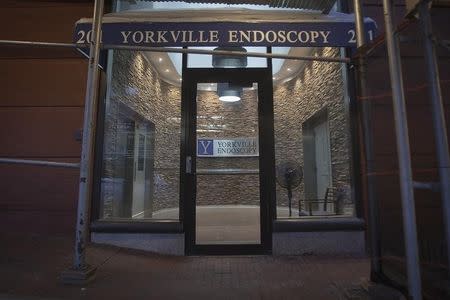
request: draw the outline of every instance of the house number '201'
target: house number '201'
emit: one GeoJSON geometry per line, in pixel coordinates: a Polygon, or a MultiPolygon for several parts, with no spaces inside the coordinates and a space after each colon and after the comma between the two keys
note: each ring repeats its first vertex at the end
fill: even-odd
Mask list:
{"type": "MultiPolygon", "coordinates": [[[[350,43],[356,43],[356,35],[355,30],[352,29],[347,32],[350,37],[351,38],[347,41],[350,43]]],[[[369,40],[372,41],[373,39],[373,31],[371,30],[368,31],[369,36],[369,40]]]]}
{"type": "MultiPolygon", "coordinates": [[[[76,43],[83,44],[88,43],[92,43],[93,41],[93,37],[92,30],[87,31],[81,30],[78,33],[78,38],[76,43]]],[[[102,39],[102,36],[100,36],[100,39],[102,39]]]]}

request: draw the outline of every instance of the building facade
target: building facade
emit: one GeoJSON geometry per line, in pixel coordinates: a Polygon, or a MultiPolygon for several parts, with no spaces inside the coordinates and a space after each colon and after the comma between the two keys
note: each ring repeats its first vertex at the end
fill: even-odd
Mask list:
{"type": "MultiPolygon", "coordinates": [[[[174,254],[213,253],[256,253],[291,254],[363,253],[368,246],[367,179],[374,180],[378,210],[378,237],[382,270],[376,276],[404,286],[405,262],[396,148],[387,57],[384,47],[382,6],[380,1],[364,1],[364,14],[376,22],[378,29],[368,60],[368,93],[361,96],[355,87],[358,79],[353,67],[340,63],[287,61],[279,59],[249,58],[246,67],[240,65],[234,70],[214,67],[212,55],[202,55],[123,50],[110,50],[106,54],[100,83],[99,120],[96,140],[95,169],[90,226],[92,241],[174,254]],[[375,172],[367,174],[361,122],[362,101],[371,101],[372,134],[375,172]],[[238,88],[241,100],[236,102],[219,101],[223,88],[238,88]]],[[[2,46],[0,52],[0,73],[4,94],[0,103],[1,157],[76,162],[79,158],[87,64],[85,58],[75,51],[64,49],[45,49],[2,46]]],[[[75,221],[78,172],[74,170],[0,164],[2,232],[73,235],[75,221]]],[[[417,70],[424,69],[418,22],[405,22],[403,1],[396,4],[396,24],[403,28],[400,35],[404,82],[407,100],[414,179],[418,181],[435,181],[438,176],[425,76],[417,70]]],[[[1,39],[61,42],[71,42],[76,21],[92,15],[92,1],[11,1],[0,3],[1,24],[11,30],[2,32],[1,39]]],[[[440,199],[437,192],[416,190],[416,203],[421,259],[425,291],[439,293],[433,283],[447,264],[440,199]]],[[[280,49],[257,49],[264,52],[333,57],[352,56],[355,50],[332,47],[319,47],[280,49]]],[[[108,12],[122,13],[157,9],[161,3],[116,1],[108,6],[108,12]]],[[[448,121],[448,51],[443,46],[438,50],[442,92],[448,121]]],[[[436,35],[443,41],[449,35],[446,23],[448,6],[433,7],[432,14],[436,35]]],[[[351,3],[342,1],[334,10],[350,11],[351,3]]]]}

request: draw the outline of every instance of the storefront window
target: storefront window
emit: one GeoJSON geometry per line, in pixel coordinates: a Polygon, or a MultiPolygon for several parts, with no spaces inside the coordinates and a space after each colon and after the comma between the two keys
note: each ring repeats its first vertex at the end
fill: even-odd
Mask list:
{"type": "MultiPolygon", "coordinates": [[[[188,68],[212,68],[216,67],[221,68],[236,68],[240,67],[247,68],[267,68],[267,59],[259,57],[227,57],[226,60],[221,60],[220,54],[219,56],[218,54],[214,60],[212,55],[198,54],[188,54],[188,68]]],[[[209,47],[190,47],[190,49],[206,50],[211,51],[216,49],[220,50],[235,51],[247,52],[262,53],[266,53],[266,47],[247,47],[237,48],[239,47],[231,48],[209,47]]]]}
{"type": "Polygon", "coordinates": [[[181,98],[180,76],[167,54],[126,51],[111,51],[107,68],[108,78],[108,87],[105,110],[102,175],[101,180],[101,200],[100,219],[179,219],[180,140],[181,98]]]}
{"type": "MultiPolygon", "coordinates": [[[[276,170],[277,186],[276,190],[277,206],[277,218],[308,218],[346,216],[351,216],[354,212],[353,197],[351,191],[351,147],[347,98],[344,91],[343,73],[341,64],[321,62],[293,62],[286,60],[278,73],[274,74],[274,115],[276,170]]],[[[294,48],[297,54],[304,55],[339,56],[341,51],[337,48],[322,48],[318,49],[306,48],[294,48]]]]}

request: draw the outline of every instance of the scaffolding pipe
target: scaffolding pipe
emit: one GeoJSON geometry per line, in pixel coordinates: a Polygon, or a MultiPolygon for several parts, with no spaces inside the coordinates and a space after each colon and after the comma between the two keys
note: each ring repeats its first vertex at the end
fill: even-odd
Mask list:
{"type": "Polygon", "coordinates": [[[354,4],[355,22],[356,37],[357,45],[358,48],[362,47],[365,43],[365,37],[364,24],[362,10],[360,0],[354,0],[353,3],[354,4]]]}
{"type": "Polygon", "coordinates": [[[423,40],[425,55],[426,68],[432,111],[436,150],[437,154],[440,179],[440,189],[442,202],[443,220],[444,222],[447,247],[447,254],[448,268],[450,273],[450,162],[447,131],[442,98],[437,60],[435,47],[433,41],[432,25],[428,5],[428,1],[422,1],[418,6],[419,14],[423,35],[423,40]]]}
{"type": "Polygon", "coordinates": [[[0,163],[9,164],[22,164],[26,165],[45,166],[53,167],[70,168],[79,168],[81,164],[77,163],[59,162],[46,161],[36,160],[13,159],[5,158],[0,158],[0,163]]]}
{"type": "Polygon", "coordinates": [[[440,190],[439,183],[433,182],[421,182],[413,181],[413,185],[415,189],[425,189],[430,190],[434,192],[438,192],[440,190]]]}
{"type": "Polygon", "coordinates": [[[71,48],[78,48],[80,45],[72,43],[59,43],[51,42],[31,41],[10,40],[0,40],[0,45],[13,46],[17,46],[38,47],[50,47],[71,48]]]}
{"type": "Polygon", "coordinates": [[[407,122],[406,107],[401,69],[400,55],[398,41],[393,31],[392,10],[392,0],[383,0],[383,4],[386,41],[389,64],[389,70],[391,82],[396,133],[397,151],[398,156],[401,194],[403,218],[403,227],[404,233],[407,270],[408,291],[412,299],[417,300],[422,299],[420,271],[417,235],[415,209],[414,194],[412,178],[412,171],[409,144],[408,126],[407,122]]]}
{"type": "Polygon", "coordinates": [[[187,54],[219,55],[236,56],[260,57],[263,58],[284,59],[297,60],[314,61],[325,62],[348,63],[351,61],[349,58],[333,57],[313,56],[292,56],[288,55],[267,53],[245,52],[234,51],[218,50],[210,50],[194,49],[172,48],[168,47],[164,48],[158,47],[136,46],[124,45],[115,45],[105,44],[102,49],[129,50],[140,51],[161,52],[165,52],[187,54]]]}
{"type": "MultiPolygon", "coordinates": [[[[371,258],[371,270],[372,278],[380,274],[381,268],[380,255],[381,257],[379,230],[378,208],[375,185],[375,176],[366,176],[367,191],[368,213],[369,234],[371,258]]],[[[370,174],[375,171],[375,167],[372,132],[372,124],[371,101],[361,101],[362,114],[363,140],[364,142],[366,166],[366,173],[370,174]]],[[[360,0],[353,0],[354,7],[357,47],[360,48],[365,44],[365,33],[362,9],[360,0]]],[[[362,54],[358,60],[359,93],[363,97],[367,97],[367,78],[366,59],[362,54]]]]}
{"type": "MultiPolygon", "coordinates": [[[[106,50],[110,49],[123,50],[127,50],[171,53],[212,55],[215,54],[231,56],[256,57],[278,59],[300,60],[325,62],[348,63],[352,60],[348,58],[316,56],[294,56],[279,54],[248,52],[228,51],[222,50],[218,51],[197,49],[185,49],[165,47],[137,46],[123,45],[101,44],[101,49],[106,50]]],[[[71,48],[84,49],[88,46],[84,44],[59,43],[26,41],[0,40],[0,45],[38,47],[56,47],[71,48]]]]}
{"type": "Polygon", "coordinates": [[[86,263],[85,253],[88,236],[89,214],[90,210],[93,175],[94,143],[94,139],[96,128],[97,106],[98,90],[97,86],[99,75],[98,62],[99,62],[101,27],[104,5],[104,0],[95,0],[94,8],[93,29],[94,42],[90,47],[87,82],[84,113],[82,143],[80,167],[80,176],[77,215],[76,232],[73,267],[74,270],[85,271],[90,268],[86,263]]]}

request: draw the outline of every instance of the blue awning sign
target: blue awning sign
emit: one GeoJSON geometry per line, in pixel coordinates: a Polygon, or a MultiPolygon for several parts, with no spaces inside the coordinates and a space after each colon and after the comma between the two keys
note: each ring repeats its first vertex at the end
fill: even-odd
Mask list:
{"type": "MultiPolygon", "coordinates": [[[[147,21],[121,22],[104,22],[102,28],[102,43],[112,45],[148,46],[153,47],[215,46],[262,46],[303,47],[356,47],[356,39],[354,22],[347,18],[345,22],[341,20],[335,22],[331,19],[324,21],[316,20],[312,23],[310,20],[294,22],[263,22],[237,22],[233,21],[225,22],[151,22],[147,21]]],[[[85,21],[77,23],[74,34],[74,42],[81,44],[89,43],[92,38],[91,23],[85,21]]],[[[365,19],[366,39],[371,41],[375,35],[376,25],[371,19],[365,19]]]]}

